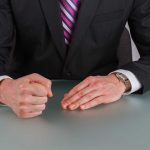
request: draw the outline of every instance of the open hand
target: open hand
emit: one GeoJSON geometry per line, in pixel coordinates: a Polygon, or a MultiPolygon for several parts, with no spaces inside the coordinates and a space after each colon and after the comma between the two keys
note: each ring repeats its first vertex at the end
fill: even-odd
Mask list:
{"type": "Polygon", "coordinates": [[[101,104],[105,104],[113,102],[119,100],[125,91],[125,86],[123,82],[119,81],[115,75],[111,74],[107,76],[92,76],[88,77],[83,81],[76,86],[66,94],[65,94],[63,99],[61,103],[63,109],[75,110],[75,109],[79,108],[82,110],[88,109],[98,105],[101,104]]]}

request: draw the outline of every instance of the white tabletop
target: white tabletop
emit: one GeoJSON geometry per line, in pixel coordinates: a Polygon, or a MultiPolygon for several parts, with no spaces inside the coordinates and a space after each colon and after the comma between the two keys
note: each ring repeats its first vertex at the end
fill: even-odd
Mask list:
{"type": "Polygon", "coordinates": [[[119,101],[111,104],[99,106],[90,110],[84,111],[79,111],[79,110],[70,112],[62,110],[60,106],[60,102],[63,96],[63,94],[76,84],[78,83],[74,81],[53,81],[53,87],[54,97],[50,99],[45,112],[41,116],[31,119],[21,119],[17,118],[13,112],[9,108],[5,107],[0,107],[0,150],[150,150],[150,92],[143,95],[133,95],[124,97],[119,101]]]}

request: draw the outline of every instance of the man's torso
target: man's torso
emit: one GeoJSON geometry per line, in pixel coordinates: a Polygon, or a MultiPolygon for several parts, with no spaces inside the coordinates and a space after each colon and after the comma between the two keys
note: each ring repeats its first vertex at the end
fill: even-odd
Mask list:
{"type": "Polygon", "coordinates": [[[50,1],[51,0],[10,0],[9,4],[14,23],[16,42],[12,53],[11,58],[7,65],[6,69],[9,75],[14,77],[18,77],[24,75],[35,72],[45,76],[52,79],[81,79],[89,75],[104,75],[116,69],[118,65],[117,51],[119,43],[120,38],[132,9],[133,0],[86,0],[82,1],[77,22],[75,28],[72,41],[69,47],[69,49],[65,49],[65,45],[64,41],[63,32],[60,15],[60,10],[58,1],[54,0],[50,1]]]}

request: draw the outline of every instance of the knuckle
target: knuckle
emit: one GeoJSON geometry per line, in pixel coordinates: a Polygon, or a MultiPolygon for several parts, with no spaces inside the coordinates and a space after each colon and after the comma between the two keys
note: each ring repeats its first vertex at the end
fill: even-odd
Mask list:
{"type": "Polygon", "coordinates": [[[29,88],[28,85],[24,84],[21,84],[19,87],[20,92],[23,94],[27,92],[29,88]]]}
{"type": "Polygon", "coordinates": [[[25,86],[24,82],[23,84],[22,82],[19,86],[19,89],[22,90],[25,86]]]}
{"type": "Polygon", "coordinates": [[[41,76],[37,73],[32,73],[31,76],[36,77],[34,78],[39,77],[41,76]]]}
{"type": "Polygon", "coordinates": [[[71,95],[73,93],[77,93],[79,91],[79,87],[77,86],[75,87],[67,93],[69,94],[67,95],[71,95]]]}
{"type": "Polygon", "coordinates": [[[24,104],[28,104],[29,98],[29,96],[25,95],[24,96],[20,102],[20,103],[26,105],[24,104]]]}
{"type": "Polygon", "coordinates": [[[31,74],[34,76],[39,76],[39,74],[35,73],[31,74]]]}
{"type": "Polygon", "coordinates": [[[86,99],[91,99],[93,96],[93,94],[88,94],[87,96],[86,94],[86,99]]]}
{"type": "Polygon", "coordinates": [[[28,89],[26,88],[21,88],[20,90],[21,94],[23,94],[27,93],[28,89]]]}
{"type": "Polygon", "coordinates": [[[25,109],[20,107],[21,108],[18,108],[17,116],[22,118],[25,114],[26,114],[25,109]]]}
{"type": "Polygon", "coordinates": [[[23,80],[23,82],[28,83],[30,82],[30,79],[27,77],[26,76],[23,80]]]}
{"type": "Polygon", "coordinates": [[[27,76],[22,77],[17,80],[20,81],[22,83],[29,83],[30,81],[29,76],[31,75],[27,75],[27,76]]]}
{"type": "Polygon", "coordinates": [[[24,103],[23,101],[19,101],[18,100],[17,105],[19,107],[25,104],[24,103]]]}
{"type": "Polygon", "coordinates": [[[97,82],[93,85],[99,88],[102,88],[102,83],[98,82],[97,82]]]}
{"type": "Polygon", "coordinates": [[[77,93],[79,90],[79,88],[77,87],[75,88],[70,92],[69,93],[70,96],[72,93],[77,93]]]}
{"type": "Polygon", "coordinates": [[[90,76],[86,79],[89,81],[94,81],[95,79],[95,77],[94,76],[90,76]]]}
{"type": "Polygon", "coordinates": [[[85,93],[86,92],[82,91],[78,93],[78,96],[81,97],[85,95],[85,93]]]}
{"type": "Polygon", "coordinates": [[[25,103],[24,98],[20,98],[22,99],[18,99],[16,103],[17,105],[17,107],[21,107],[21,106],[25,105],[25,103]]]}

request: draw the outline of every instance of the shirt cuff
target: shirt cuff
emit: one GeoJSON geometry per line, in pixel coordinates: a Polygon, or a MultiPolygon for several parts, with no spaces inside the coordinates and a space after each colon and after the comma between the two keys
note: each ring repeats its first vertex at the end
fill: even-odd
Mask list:
{"type": "MultiPolygon", "coordinates": [[[[5,79],[12,79],[12,78],[6,75],[2,75],[4,76],[0,76],[0,81],[1,81],[5,79]]],[[[0,102],[0,106],[6,106],[6,105],[0,102]]]]}
{"type": "Polygon", "coordinates": [[[124,95],[128,95],[137,91],[142,88],[142,85],[136,76],[130,71],[122,69],[118,69],[118,70],[112,72],[112,73],[116,72],[124,74],[129,80],[131,84],[131,90],[128,92],[124,93],[124,95]]]}
{"type": "Polygon", "coordinates": [[[9,79],[7,78],[11,79],[12,79],[12,78],[6,75],[2,75],[4,76],[0,76],[0,81],[4,80],[5,79],[9,79]]]}

